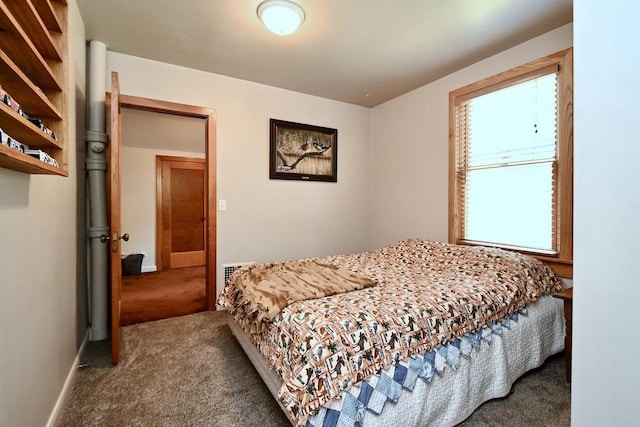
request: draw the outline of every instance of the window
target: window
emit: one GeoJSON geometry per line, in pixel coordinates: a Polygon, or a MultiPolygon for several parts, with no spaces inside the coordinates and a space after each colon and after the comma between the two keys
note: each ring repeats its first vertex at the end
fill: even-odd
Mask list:
{"type": "Polygon", "coordinates": [[[573,145],[572,48],[467,86],[450,93],[450,153],[449,238],[452,243],[488,245],[527,252],[547,262],[562,277],[572,277],[572,205],[573,145]]]}

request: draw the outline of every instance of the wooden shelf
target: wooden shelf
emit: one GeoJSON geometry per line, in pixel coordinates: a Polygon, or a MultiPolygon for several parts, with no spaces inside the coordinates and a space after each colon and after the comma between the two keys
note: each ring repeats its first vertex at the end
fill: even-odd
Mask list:
{"type": "Polygon", "coordinates": [[[6,4],[8,8],[21,27],[29,29],[29,38],[39,52],[44,58],[56,61],[61,61],[62,57],[59,49],[31,1],[29,0],[22,0],[20,1],[11,1],[6,4]]]}
{"type": "Polygon", "coordinates": [[[20,69],[4,52],[0,51],[0,74],[2,77],[2,86],[23,108],[30,116],[41,118],[49,118],[61,120],[62,116],[60,112],[44,94],[36,88],[36,87],[20,69]]]}
{"type": "Polygon", "coordinates": [[[63,147],[60,140],[55,140],[49,135],[45,133],[28,120],[18,114],[4,103],[0,103],[0,126],[5,132],[18,141],[32,148],[51,148],[62,149],[63,147]]]}
{"type": "Polygon", "coordinates": [[[31,81],[43,89],[63,90],[59,79],[34,45],[30,39],[3,2],[0,2],[0,29],[5,30],[0,32],[0,49],[7,53],[20,68],[26,74],[30,76],[31,81]]]}
{"type": "Polygon", "coordinates": [[[33,0],[33,4],[36,10],[42,19],[45,25],[49,30],[61,33],[62,32],[62,28],[53,8],[49,0],[33,0]]]}
{"type": "Polygon", "coordinates": [[[31,174],[42,174],[51,175],[68,176],[68,172],[58,167],[52,166],[23,153],[17,150],[11,149],[3,145],[0,145],[0,167],[2,167],[14,170],[31,174]]]}
{"type": "Polygon", "coordinates": [[[0,83],[5,91],[14,99],[30,117],[40,119],[55,132],[58,139],[54,139],[4,103],[0,101],[0,128],[11,137],[32,149],[41,149],[57,160],[60,167],[55,167],[19,151],[0,144],[0,167],[30,174],[39,174],[67,176],[69,155],[66,141],[69,126],[66,122],[68,89],[66,32],[68,23],[67,0],[24,0],[0,0],[0,83]]]}

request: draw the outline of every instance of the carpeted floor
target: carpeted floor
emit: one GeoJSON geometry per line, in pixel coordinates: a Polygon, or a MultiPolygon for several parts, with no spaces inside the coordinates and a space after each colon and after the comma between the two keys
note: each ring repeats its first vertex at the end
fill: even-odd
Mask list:
{"type": "Polygon", "coordinates": [[[176,269],[172,269],[132,276],[123,276],[121,296],[122,303],[121,310],[121,326],[196,313],[206,309],[206,291],[205,266],[176,269]]]}
{"type": "MultiPolygon", "coordinates": [[[[61,426],[256,426],[262,427],[291,425],[282,412],[228,328],[225,312],[204,312],[186,316],[129,326],[122,328],[122,352],[121,363],[114,367],[110,364],[109,341],[89,343],[83,359],[87,366],[79,370],[73,391],[62,415],[61,426]]],[[[570,426],[570,389],[564,378],[564,358],[560,355],[551,358],[540,368],[527,374],[517,381],[510,396],[484,403],[463,425],[467,427],[484,426],[570,426]]]]}

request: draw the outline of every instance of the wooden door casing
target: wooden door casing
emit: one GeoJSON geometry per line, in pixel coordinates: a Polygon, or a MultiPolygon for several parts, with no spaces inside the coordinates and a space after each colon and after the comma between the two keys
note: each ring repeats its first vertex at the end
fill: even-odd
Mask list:
{"type": "MultiPolygon", "coordinates": [[[[205,169],[206,181],[206,210],[207,214],[206,229],[206,297],[208,310],[216,310],[217,267],[216,234],[217,236],[216,220],[216,113],[214,108],[196,106],[134,96],[119,94],[120,108],[125,108],[188,117],[204,119],[205,125],[205,157],[206,165],[205,169]]],[[[107,93],[106,104],[111,103],[111,94],[107,93]]]]}
{"type": "Polygon", "coordinates": [[[206,227],[206,190],[205,159],[164,156],[156,156],[156,252],[156,262],[158,270],[205,265],[206,257],[205,231],[206,227]]]}
{"type": "Polygon", "coordinates": [[[108,242],[110,249],[110,288],[111,296],[110,300],[111,308],[111,346],[112,364],[118,364],[120,356],[120,323],[121,301],[121,247],[120,243],[121,227],[121,198],[120,162],[121,124],[118,73],[112,71],[111,78],[112,91],[110,101],[109,116],[110,130],[108,174],[109,180],[109,214],[110,238],[108,242]]]}

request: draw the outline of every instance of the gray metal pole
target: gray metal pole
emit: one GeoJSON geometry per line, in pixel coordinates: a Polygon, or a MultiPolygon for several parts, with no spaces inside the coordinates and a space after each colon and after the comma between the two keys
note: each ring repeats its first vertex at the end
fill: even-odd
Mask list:
{"type": "Polygon", "coordinates": [[[106,44],[96,41],[91,41],[89,47],[89,66],[88,93],[89,121],[86,133],[87,151],[86,167],[89,181],[88,191],[90,216],[88,233],[90,241],[90,272],[91,318],[91,341],[102,340],[108,338],[108,317],[107,313],[108,287],[107,279],[108,267],[108,254],[109,244],[100,242],[100,235],[110,236],[110,230],[108,224],[106,200],[106,174],[107,166],[105,150],[108,139],[105,129],[106,59],[106,44]]]}

